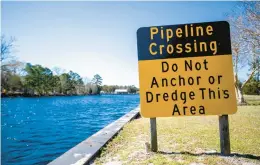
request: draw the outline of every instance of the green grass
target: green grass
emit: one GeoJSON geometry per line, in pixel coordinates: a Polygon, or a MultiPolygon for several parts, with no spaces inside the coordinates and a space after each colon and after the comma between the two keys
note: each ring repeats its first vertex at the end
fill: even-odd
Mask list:
{"type": "Polygon", "coordinates": [[[245,99],[248,100],[255,100],[258,101],[256,100],[260,101],[260,95],[244,95],[245,99]]]}
{"type": "Polygon", "coordinates": [[[100,156],[93,162],[96,164],[105,164],[108,162],[112,163],[115,162],[123,164],[136,164],[140,165],[145,164],[161,165],[166,164],[174,165],[195,163],[206,164],[224,164],[222,165],[231,164],[260,164],[260,106],[240,106],[236,114],[229,116],[230,129],[231,151],[233,155],[229,157],[224,157],[219,155],[220,150],[219,143],[218,116],[197,117],[159,118],[157,120],[158,148],[159,152],[155,153],[149,152],[147,153],[145,149],[145,142],[150,142],[149,119],[141,118],[128,123],[124,128],[102,151],[100,156]]]}
{"type": "Polygon", "coordinates": [[[244,95],[244,97],[247,103],[247,105],[256,105],[254,106],[260,105],[260,95],[244,95]]]}

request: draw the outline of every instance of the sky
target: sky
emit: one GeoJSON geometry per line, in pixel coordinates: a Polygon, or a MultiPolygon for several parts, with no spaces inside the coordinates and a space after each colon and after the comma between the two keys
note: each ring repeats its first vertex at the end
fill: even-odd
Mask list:
{"type": "MultiPolygon", "coordinates": [[[[49,2],[2,2],[2,24],[1,33],[8,37],[12,36],[16,38],[16,45],[14,54],[19,60],[33,64],[39,64],[51,69],[55,67],[63,68],[67,71],[71,70],[78,73],[81,77],[88,77],[90,80],[95,74],[99,74],[103,79],[103,84],[132,85],[139,87],[137,45],[136,33],[137,29],[141,27],[167,25],[226,20],[225,14],[233,9],[237,2],[137,2],[90,2],[49,2]]],[[[241,79],[247,74],[244,72],[241,79]]]]}

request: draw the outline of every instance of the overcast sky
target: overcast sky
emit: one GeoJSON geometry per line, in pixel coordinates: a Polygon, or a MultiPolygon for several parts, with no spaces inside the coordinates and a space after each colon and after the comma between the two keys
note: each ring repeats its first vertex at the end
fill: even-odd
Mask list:
{"type": "Polygon", "coordinates": [[[201,22],[226,20],[224,13],[228,12],[233,9],[237,2],[2,2],[2,34],[9,36],[14,36],[17,40],[16,55],[19,60],[36,64],[40,64],[49,68],[58,67],[73,71],[78,73],[83,77],[92,78],[94,74],[99,73],[103,79],[103,84],[134,85],[138,86],[138,65],[136,39],[136,32],[139,27],[201,22]]]}

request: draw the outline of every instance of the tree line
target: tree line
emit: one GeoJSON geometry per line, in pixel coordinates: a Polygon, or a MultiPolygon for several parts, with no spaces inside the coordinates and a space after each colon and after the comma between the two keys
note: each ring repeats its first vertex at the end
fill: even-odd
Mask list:
{"type": "Polygon", "coordinates": [[[103,78],[97,73],[91,80],[82,77],[77,73],[72,71],[66,72],[62,69],[57,67],[53,68],[52,70],[47,67],[42,66],[37,64],[33,65],[29,63],[23,63],[17,60],[12,54],[13,45],[15,40],[11,37],[8,41],[3,35],[1,38],[1,63],[2,61],[1,70],[1,90],[2,96],[10,95],[13,96],[21,95],[22,96],[36,96],[59,95],[95,95],[99,94],[102,90],[106,93],[113,93],[117,89],[128,89],[128,93],[135,93],[138,89],[134,86],[102,85],[103,78]]]}
{"type": "Polygon", "coordinates": [[[39,65],[34,65],[27,63],[22,70],[22,74],[19,74],[8,69],[1,70],[1,79],[2,95],[12,95],[35,96],[58,95],[88,95],[92,94],[93,95],[99,94],[102,88],[101,83],[102,85],[102,79],[100,75],[96,74],[90,82],[84,82],[82,77],[77,73],[70,71],[68,73],[54,74],[52,70],[46,67],[39,65]]]}

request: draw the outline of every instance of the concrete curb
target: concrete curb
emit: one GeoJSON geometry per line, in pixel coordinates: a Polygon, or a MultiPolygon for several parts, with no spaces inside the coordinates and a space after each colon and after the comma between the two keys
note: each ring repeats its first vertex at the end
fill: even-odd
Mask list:
{"type": "Polygon", "coordinates": [[[91,136],[74,147],[59,157],[48,164],[49,165],[80,165],[89,164],[92,159],[100,152],[101,148],[107,144],[123,127],[125,124],[139,116],[139,112],[140,108],[139,105],[137,108],[131,111],[117,120],[107,126],[91,136]]]}

